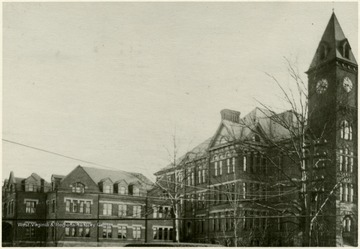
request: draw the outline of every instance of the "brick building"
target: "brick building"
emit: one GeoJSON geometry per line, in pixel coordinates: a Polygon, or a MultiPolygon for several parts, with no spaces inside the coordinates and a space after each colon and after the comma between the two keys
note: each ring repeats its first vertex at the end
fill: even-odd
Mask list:
{"type": "Polygon", "coordinates": [[[171,211],[165,201],[159,198],[152,198],[147,201],[147,192],[154,188],[153,183],[141,174],[122,171],[108,170],[79,166],[66,176],[52,175],[51,184],[46,182],[35,173],[25,179],[17,178],[11,173],[3,188],[4,195],[3,204],[3,231],[7,231],[3,237],[3,245],[12,245],[23,246],[28,245],[45,246],[118,246],[131,243],[137,243],[146,241],[172,241],[173,229],[171,215],[171,211]]]}
{"type": "Polygon", "coordinates": [[[155,173],[158,183],[171,191],[176,187],[181,193],[181,240],[186,241],[219,243],[224,245],[247,246],[284,246],[305,245],[330,246],[357,245],[357,73],[357,64],[348,41],[345,36],[333,12],[308,71],[308,108],[301,113],[292,110],[281,113],[275,113],[268,109],[256,108],[240,119],[240,112],[229,110],[221,110],[221,123],[214,135],[187,153],[172,164],[155,173]]]}

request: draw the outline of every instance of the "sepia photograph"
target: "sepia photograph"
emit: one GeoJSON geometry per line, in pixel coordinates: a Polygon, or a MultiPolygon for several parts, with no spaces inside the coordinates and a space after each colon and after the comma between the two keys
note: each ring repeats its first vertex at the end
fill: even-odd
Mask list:
{"type": "Polygon", "coordinates": [[[169,2],[111,2],[2,2],[2,247],[358,247],[358,240],[358,1],[306,2],[169,2]]]}

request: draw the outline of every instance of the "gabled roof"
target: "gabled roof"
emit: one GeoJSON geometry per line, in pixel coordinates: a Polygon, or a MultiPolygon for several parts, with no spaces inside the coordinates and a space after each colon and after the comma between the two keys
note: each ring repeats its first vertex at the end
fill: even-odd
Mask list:
{"type": "Polygon", "coordinates": [[[176,165],[175,165],[172,163],[161,169],[157,172],[154,174],[157,175],[163,172],[174,168],[174,166],[178,166],[179,165],[186,160],[195,160],[200,158],[206,155],[207,151],[212,140],[212,137],[210,137],[203,142],[198,145],[184,155],[180,157],[176,160],[176,165]]]}
{"type": "MultiPolygon", "coordinates": [[[[294,129],[296,122],[296,116],[294,112],[290,110],[277,114],[269,110],[260,108],[255,108],[241,119],[240,119],[239,123],[231,121],[226,119],[222,120],[218,128],[213,137],[209,138],[181,157],[176,162],[176,166],[180,165],[188,159],[191,161],[206,155],[209,149],[218,147],[214,146],[220,135],[221,136],[229,136],[228,139],[229,142],[236,140],[243,141],[251,138],[253,134],[258,134],[268,139],[271,139],[275,141],[285,140],[291,136],[289,129],[294,129]],[[277,119],[284,120],[284,124],[288,125],[292,128],[285,128],[277,119]],[[222,132],[226,132],[226,134],[219,134],[222,132]],[[191,157],[192,154],[195,157],[191,157]]],[[[162,174],[174,168],[174,165],[170,164],[154,174],[157,175],[162,174]]]]}
{"type": "Polygon", "coordinates": [[[319,44],[317,52],[315,54],[311,64],[309,70],[314,68],[325,62],[327,62],[333,59],[338,58],[343,60],[348,61],[354,64],[357,64],[356,60],[351,50],[350,49],[349,59],[343,56],[340,50],[341,45],[345,42],[347,42],[347,40],[334,12],[330,19],[326,28],[319,44]],[[327,55],[325,59],[321,59],[318,52],[322,44],[326,45],[327,49],[327,55]]]}
{"type": "Polygon", "coordinates": [[[121,180],[125,180],[128,184],[135,182],[141,182],[142,186],[147,189],[151,187],[153,184],[150,180],[141,174],[137,173],[133,173],[120,170],[113,170],[103,169],[88,167],[78,166],[83,168],[83,169],[95,183],[98,183],[102,180],[108,178],[113,182],[115,182],[121,180]]]}

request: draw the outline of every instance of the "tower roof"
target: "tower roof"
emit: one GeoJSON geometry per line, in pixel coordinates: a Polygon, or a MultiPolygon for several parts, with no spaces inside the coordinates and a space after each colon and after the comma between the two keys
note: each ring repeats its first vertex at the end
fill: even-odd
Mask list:
{"type": "Polygon", "coordinates": [[[310,70],[324,63],[334,59],[341,59],[352,63],[358,65],[353,54],[349,43],[336,17],[335,13],[333,13],[329,21],[318,47],[311,64],[309,70],[310,70]]]}

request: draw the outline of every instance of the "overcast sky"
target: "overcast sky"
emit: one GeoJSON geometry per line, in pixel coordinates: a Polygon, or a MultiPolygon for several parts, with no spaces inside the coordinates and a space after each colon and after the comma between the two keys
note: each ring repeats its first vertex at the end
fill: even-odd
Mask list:
{"type": "MultiPolygon", "coordinates": [[[[226,108],[240,111],[242,117],[257,105],[256,99],[280,109],[285,108],[278,98],[279,92],[274,83],[265,73],[270,73],[283,82],[289,82],[284,56],[295,62],[300,72],[307,70],[334,8],[340,24],[352,47],[354,54],[358,55],[358,3],[236,3],[3,3],[3,139],[9,140],[76,158],[127,171],[140,172],[149,177],[170,162],[166,148],[171,149],[171,137],[176,129],[180,151],[186,151],[214,134],[220,122],[220,110],[226,108]]],[[[49,181],[51,174],[67,174],[78,165],[94,166],[88,163],[68,159],[3,141],[3,178],[7,177],[12,169],[17,177],[28,177],[33,171],[49,181]]]]}

